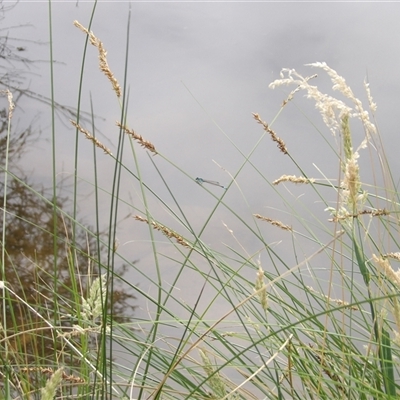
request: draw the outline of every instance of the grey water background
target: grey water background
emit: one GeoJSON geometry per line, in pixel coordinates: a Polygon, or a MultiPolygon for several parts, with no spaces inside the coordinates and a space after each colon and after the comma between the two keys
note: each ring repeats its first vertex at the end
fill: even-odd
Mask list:
{"type": "MultiPolygon", "coordinates": [[[[113,2],[98,2],[91,29],[107,48],[109,65],[118,80],[123,80],[128,12],[131,6],[131,21],[128,80],[130,91],[128,125],[154,144],[165,157],[189,174],[190,178],[159,157],[152,158],[198,233],[217,200],[193,181],[197,176],[218,181],[225,186],[231,181],[228,173],[235,174],[244,160],[227,137],[247,155],[262,135],[262,128],[254,120],[251,113],[256,111],[268,123],[274,118],[287,94],[295,88],[269,90],[268,84],[278,78],[281,68],[294,68],[305,76],[318,73],[319,77],[312,83],[328,90],[331,86],[323,72],[304,65],[322,60],[344,77],[355,93],[366,104],[363,82],[367,75],[374,99],[378,105],[378,125],[394,172],[398,164],[398,101],[400,78],[398,3],[310,2],[209,3],[201,2],[113,2]]],[[[55,87],[56,102],[76,107],[85,35],[72,24],[75,19],[87,27],[94,2],[52,1],[55,87]]],[[[285,141],[291,153],[310,175],[321,177],[313,163],[334,178],[337,173],[337,160],[306,117],[332,140],[312,102],[299,93],[292,104],[288,105],[273,128],[285,141]]],[[[50,97],[48,3],[23,1],[8,12],[5,21],[7,27],[26,25],[22,28],[9,29],[11,36],[42,43],[24,44],[26,58],[40,61],[29,69],[28,84],[30,90],[50,97]]],[[[91,96],[101,141],[115,153],[118,135],[114,122],[120,117],[120,108],[108,82],[98,68],[97,49],[89,46],[85,67],[83,109],[89,112],[91,96]]],[[[225,195],[224,201],[250,221],[252,213],[264,214],[290,224],[295,222],[266,181],[247,165],[225,195]]],[[[126,277],[151,295],[157,290],[148,280],[157,278],[146,226],[128,218],[119,223],[117,233],[120,244],[118,251],[127,259],[136,260],[143,275],[130,270],[126,277]]],[[[51,186],[50,110],[44,105],[25,99],[16,112],[19,124],[29,124],[33,117],[42,131],[42,140],[34,145],[24,158],[24,167],[36,182],[51,186]]],[[[255,254],[263,248],[224,207],[219,207],[202,239],[216,250],[229,253],[226,246],[243,247],[248,254],[255,254]]],[[[93,216],[93,186],[92,145],[82,137],[79,146],[79,213],[91,224],[93,216]]],[[[274,143],[266,136],[250,159],[270,182],[283,174],[299,174],[290,161],[279,153],[274,143]]],[[[73,177],[75,131],[61,115],[57,120],[57,167],[60,179],[73,177]]],[[[142,208],[136,180],[124,176],[121,197],[128,203],[120,209],[120,216],[137,213],[133,207],[142,208]]],[[[189,273],[176,287],[182,302],[193,304],[200,292],[189,273]]],[[[98,151],[100,186],[110,191],[113,177],[113,161],[98,151]]],[[[278,251],[291,251],[289,237],[268,226],[263,229],[266,240],[278,251]]],[[[164,198],[170,199],[166,188],[154,168],[142,169],[143,181],[164,198]]],[[[156,218],[179,232],[180,226],[156,200],[150,199],[150,209],[156,218]]],[[[178,267],[166,258],[161,261],[163,282],[170,284],[178,267]]],[[[152,311],[148,303],[138,296],[137,317],[148,318],[152,311]]],[[[109,196],[105,193],[101,206],[102,226],[108,224],[109,196]]],[[[170,244],[160,239],[159,252],[174,258],[177,252],[170,244]]],[[[307,189],[287,187],[288,196],[306,198],[307,189]]],[[[328,218],[322,211],[323,207],[310,197],[308,206],[321,208],[321,217],[328,218]]],[[[143,165],[150,166],[144,151],[137,150],[143,165]]],[[[134,164],[127,148],[125,162],[134,169],[134,164]]],[[[222,189],[210,187],[211,192],[220,197],[222,189]]],[[[314,252],[317,247],[310,246],[306,253],[314,252]]],[[[214,310],[214,316],[221,316],[221,310],[214,310]]]]}

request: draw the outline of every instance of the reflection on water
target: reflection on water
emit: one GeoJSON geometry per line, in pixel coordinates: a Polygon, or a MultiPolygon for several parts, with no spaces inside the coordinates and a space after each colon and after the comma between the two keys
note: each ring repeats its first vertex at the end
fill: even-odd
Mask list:
{"type": "MultiPolygon", "coordinates": [[[[78,365],[81,361],[71,349],[65,346],[65,342],[57,336],[57,332],[70,333],[73,326],[78,323],[78,315],[82,316],[84,299],[89,298],[92,285],[99,273],[106,273],[102,263],[107,261],[107,249],[99,244],[97,237],[90,229],[79,224],[73,225],[67,214],[63,213],[69,203],[66,197],[57,199],[58,212],[54,215],[51,191],[35,186],[18,166],[18,162],[32,137],[31,128],[21,133],[14,135],[9,144],[8,154],[11,161],[8,169],[6,198],[5,217],[0,213],[1,224],[5,229],[5,244],[4,274],[0,278],[11,291],[5,291],[6,301],[0,303],[0,312],[2,317],[1,324],[6,330],[8,339],[0,346],[1,359],[8,359],[10,365],[27,366],[36,365],[39,359],[46,367],[55,361],[55,354],[59,357],[68,357],[68,366],[78,365]]],[[[131,317],[135,308],[132,304],[135,297],[116,282],[112,294],[108,300],[108,310],[116,321],[124,321],[131,317]]],[[[0,149],[1,159],[5,160],[7,148],[7,123],[0,125],[0,149]]],[[[86,337],[88,349],[95,349],[99,344],[100,330],[95,330],[86,337]]],[[[39,380],[49,378],[39,369],[26,369],[33,384],[39,380]]],[[[0,185],[0,203],[4,205],[5,185],[5,175],[3,166],[0,185]]],[[[87,329],[102,325],[101,316],[95,321],[88,321],[87,329]]],[[[116,273],[121,277],[124,273],[127,267],[122,265],[116,268],[116,273]]],[[[71,337],[67,340],[71,343],[83,340],[79,337],[71,337]]],[[[7,115],[8,109],[0,110],[0,115],[7,115]]]]}

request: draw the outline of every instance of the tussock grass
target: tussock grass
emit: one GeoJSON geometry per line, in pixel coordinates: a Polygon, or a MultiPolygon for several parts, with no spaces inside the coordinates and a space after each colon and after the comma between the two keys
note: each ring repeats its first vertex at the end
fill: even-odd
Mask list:
{"type": "MultiPolygon", "coordinates": [[[[2,304],[1,349],[4,398],[46,398],[216,399],[395,399],[399,394],[400,307],[398,302],[400,277],[395,265],[400,259],[398,248],[398,192],[375,125],[370,119],[377,108],[366,83],[369,112],[339,74],[324,63],[309,64],[331,78],[333,88],[345,101],[321,92],[309,82],[316,82],[316,74],[306,78],[294,70],[283,69],[280,77],[269,87],[295,86],[278,108],[277,118],[285,118],[285,111],[299,94],[305,92],[307,97],[298,101],[313,101],[327,128],[321,135],[333,135],[337,148],[331,148],[337,157],[337,177],[319,167],[320,177],[309,177],[297,160],[289,138],[282,139],[258,113],[251,114],[263,130],[254,149],[247,156],[241,152],[242,165],[234,174],[226,190],[201,186],[216,202],[199,229],[194,229],[193,216],[184,211],[155,160],[159,158],[171,165],[181,179],[192,178],[179,165],[179,161],[169,160],[159,144],[148,141],[128,126],[126,90],[121,87],[109,68],[104,44],[87,28],[75,21],[76,25],[99,50],[100,68],[111,83],[121,108],[121,116],[116,126],[127,136],[129,147],[121,134],[114,155],[91,133],[77,121],[71,121],[77,130],[94,143],[93,162],[97,166],[97,147],[115,162],[114,180],[110,188],[109,232],[102,236],[98,229],[83,228],[89,246],[79,246],[76,227],[80,225],[76,213],[68,214],[54,201],[55,214],[68,221],[65,236],[49,235],[65,254],[69,279],[65,281],[57,261],[52,262],[47,281],[41,276],[35,281],[36,299],[16,293],[8,284],[8,271],[4,268],[7,248],[2,248],[2,304]],[[254,169],[255,176],[263,174],[252,162],[252,154],[267,135],[277,144],[279,157],[290,157],[294,169],[266,184],[282,201],[282,208],[292,223],[252,210],[233,209],[228,196],[252,196],[236,190],[236,183],[245,165],[254,169]],[[145,266],[124,259],[118,251],[116,234],[119,207],[129,202],[119,194],[122,177],[138,182],[139,206],[131,205],[136,214],[132,220],[147,226],[143,239],[153,254],[145,266]],[[232,220],[241,225],[241,232],[228,231],[237,242],[237,248],[226,246],[222,253],[217,238],[209,245],[202,239],[220,207],[225,209],[232,220]],[[146,308],[146,314],[123,319],[115,307],[119,282],[134,293],[137,302],[146,308]],[[165,199],[143,179],[141,171],[145,162],[162,180],[170,196],[165,199]],[[367,156],[379,159],[375,182],[363,181],[359,159],[367,156]],[[284,189],[290,185],[300,186],[319,200],[310,208],[284,189]],[[271,244],[264,232],[265,224],[291,246],[280,252],[281,247],[271,244]],[[250,255],[239,238],[248,235],[260,246],[257,253],[250,255]],[[147,285],[127,282],[117,263],[121,263],[147,285]],[[172,226],[165,221],[154,205],[161,205],[173,220],[172,226]],[[127,147],[135,168],[128,167],[121,156],[127,147]],[[40,342],[42,350],[28,355],[27,344],[40,342]],[[16,310],[23,305],[26,313],[24,325],[16,310]],[[159,156],[144,161],[139,152],[159,156]],[[188,285],[193,289],[180,294],[177,288],[188,285]],[[165,265],[174,267],[166,280],[165,265]],[[166,242],[175,252],[165,251],[166,242]],[[51,290],[44,296],[43,289],[46,285],[51,290]]],[[[98,195],[103,185],[95,167],[93,182],[95,193],[94,209],[99,210],[98,195]]],[[[4,185],[3,244],[7,242],[6,181],[4,185]]],[[[4,178],[10,175],[6,164],[4,178]]]]}

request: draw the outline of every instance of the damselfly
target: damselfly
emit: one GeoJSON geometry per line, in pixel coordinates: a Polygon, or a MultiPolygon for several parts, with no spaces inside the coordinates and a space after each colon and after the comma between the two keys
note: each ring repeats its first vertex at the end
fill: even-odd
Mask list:
{"type": "Polygon", "coordinates": [[[203,183],[207,183],[213,185],[218,186],[226,190],[227,188],[222,185],[218,182],[209,180],[206,180],[202,178],[197,177],[195,180],[198,184],[202,185],[203,183]]]}

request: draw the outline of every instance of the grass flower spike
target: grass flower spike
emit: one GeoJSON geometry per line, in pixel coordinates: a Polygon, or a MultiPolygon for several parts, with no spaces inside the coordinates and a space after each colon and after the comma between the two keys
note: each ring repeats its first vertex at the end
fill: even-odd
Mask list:
{"type": "Polygon", "coordinates": [[[98,49],[99,55],[99,67],[100,69],[110,81],[112,84],[113,89],[117,95],[118,98],[120,98],[122,94],[121,88],[117,80],[114,76],[108,64],[107,57],[107,53],[104,47],[102,42],[96,37],[92,31],[89,31],[82,25],[77,21],[74,21],[74,25],[89,36],[90,43],[98,49]]]}

